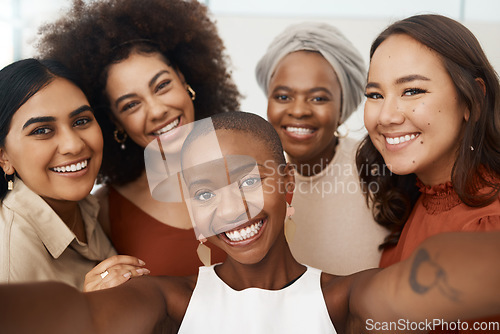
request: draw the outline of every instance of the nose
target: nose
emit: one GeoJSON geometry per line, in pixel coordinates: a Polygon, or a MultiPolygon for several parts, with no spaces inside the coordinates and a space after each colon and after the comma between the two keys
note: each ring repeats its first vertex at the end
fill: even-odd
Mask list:
{"type": "Polygon", "coordinates": [[[301,99],[294,99],[294,100],[290,102],[288,110],[288,115],[295,118],[300,119],[307,117],[312,115],[312,111],[310,108],[309,104],[305,100],[301,99]]]}
{"type": "Polygon", "coordinates": [[[386,97],[383,101],[380,107],[378,118],[378,124],[385,126],[396,124],[401,124],[404,122],[405,118],[403,109],[399,105],[395,98],[388,98],[386,97]]]}
{"type": "Polygon", "coordinates": [[[159,97],[155,96],[153,96],[147,101],[148,107],[147,111],[148,115],[147,114],[148,119],[153,120],[151,121],[164,119],[167,113],[168,113],[168,109],[165,105],[160,99],[159,97]]]}
{"type": "Polygon", "coordinates": [[[220,223],[226,224],[230,224],[242,220],[248,220],[249,218],[247,214],[247,208],[238,186],[236,183],[230,185],[223,188],[218,191],[219,200],[216,211],[216,216],[220,223]]]}
{"type": "Polygon", "coordinates": [[[58,146],[58,150],[60,154],[71,154],[76,155],[80,153],[85,148],[86,144],[82,138],[77,130],[70,128],[71,129],[62,130],[59,139],[58,146]]]}

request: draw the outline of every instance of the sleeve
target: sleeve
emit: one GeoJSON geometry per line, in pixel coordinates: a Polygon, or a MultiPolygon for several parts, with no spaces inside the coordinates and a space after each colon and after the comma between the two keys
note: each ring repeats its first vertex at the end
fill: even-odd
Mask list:
{"type": "Polygon", "coordinates": [[[500,215],[491,215],[489,216],[484,216],[465,225],[462,230],[468,232],[486,232],[491,231],[500,230],[500,215]]]}
{"type": "Polygon", "coordinates": [[[13,215],[11,211],[4,208],[1,209],[0,216],[0,283],[8,283],[10,275],[10,256],[11,234],[11,229],[12,225],[13,215]]]}

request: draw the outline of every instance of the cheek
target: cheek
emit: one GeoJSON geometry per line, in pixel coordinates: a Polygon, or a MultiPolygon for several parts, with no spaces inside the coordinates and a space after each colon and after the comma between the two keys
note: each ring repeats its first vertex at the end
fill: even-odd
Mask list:
{"type": "Polygon", "coordinates": [[[267,112],[267,116],[269,121],[275,128],[278,127],[281,120],[284,112],[283,111],[285,108],[281,106],[272,100],[270,99],[268,103],[267,112]]]}
{"type": "Polygon", "coordinates": [[[370,108],[365,106],[364,113],[364,121],[365,127],[369,133],[375,130],[377,124],[377,120],[375,114],[376,113],[370,112],[370,108]]]}
{"type": "Polygon", "coordinates": [[[195,113],[194,106],[193,102],[189,99],[189,100],[186,104],[185,112],[184,113],[187,123],[191,123],[195,121],[195,113]]]}
{"type": "Polygon", "coordinates": [[[94,126],[86,135],[87,141],[88,144],[94,152],[101,155],[102,157],[103,147],[103,139],[101,130],[98,126],[94,126]]]}
{"type": "Polygon", "coordinates": [[[137,111],[132,114],[120,117],[118,121],[122,126],[129,136],[134,137],[141,136],[144,134],[145,116],[142,111],[137,111]]]}
{"type": "Polygon", "coordinates": [[[340,113],[337,108],[337,110],[332,110],[331,108],[328,108],[324,109],[317,109],[316,114],[321,124],[323,124],[323,128],[329,133],[333,133],[337,128],[340,120],[340,113]]]}
{"type": "Polygon", "coordinates": [[[46,169],[54,154],[53,150],[47,148],[42,145],[38,145],[32,149],[28,147],[20,147],[16,149],[15,155],[11,155],[11,160],[12,164],[21,178],[28,180],[27,183],[31,180],[40,176],[40,171],[46,169]]]}

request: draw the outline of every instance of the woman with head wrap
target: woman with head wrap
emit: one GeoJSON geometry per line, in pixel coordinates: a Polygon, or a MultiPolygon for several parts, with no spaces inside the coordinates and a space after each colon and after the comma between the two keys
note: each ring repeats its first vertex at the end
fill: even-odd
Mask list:
{"type": "Polygon", "coordinates": [[[380,256],[377,246],[383,242],[386,230],[376,224],[361,192],[354,158],[357,145],[356,141],[338,133],[337,129],[354,111],[361,101],[364,91],[366,71],[360,54],[341,32],[334,27],[324,23],[307,22],[290,26],[275,38],[258,64],[256,70],[257,81],[268,98],[268,118],[279,134],[289,161],[295,168],[296,186],[292,204],[297,210],[294,220],[287,222],[288,239],[293,254],[298,261],[334,274],[348,274],[364,269],[377,266],[380,256]]]}

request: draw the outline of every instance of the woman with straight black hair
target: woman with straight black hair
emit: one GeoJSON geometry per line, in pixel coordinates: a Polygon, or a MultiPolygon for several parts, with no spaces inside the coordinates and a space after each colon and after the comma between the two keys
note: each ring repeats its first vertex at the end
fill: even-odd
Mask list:
{"type": "Polygon", "coordinates": [[[111,257],[110,263],[119,260],[121,264],[120,270],[128,270],[131,275],[116,277],[114,270],[106,281],[113,280],[117,283],[122,283],[130,278],[144,273],[138,259],[130,257],[112,257],[117,254],[96,220],[100,205],[89,194],[93,187],[102,160],[102,135],[92,109],[73,74],[58,62],[27,59],[13,63],[0,71],[0,165],[4,172],[4,178],[0,178],[0,246],[0,282],[7,283],[39,281],[57,281],[66,283],[79,289],[83,289],[86,274],[99,262],[111,257]]]}

